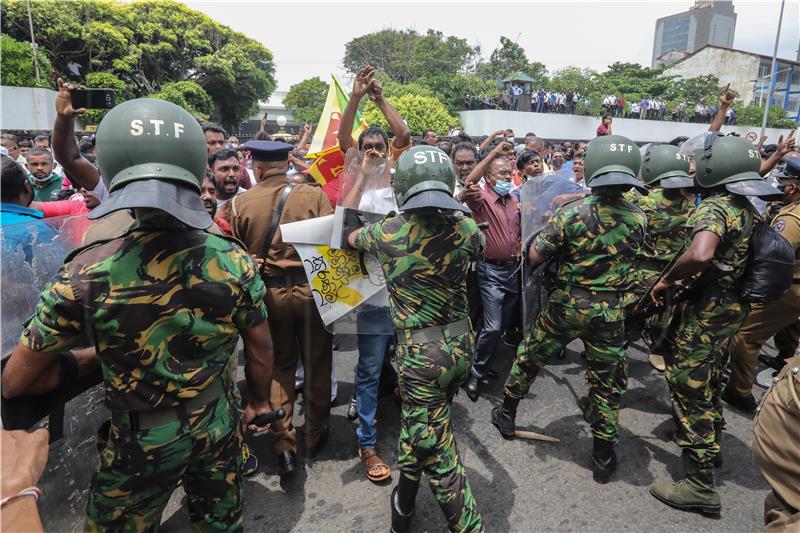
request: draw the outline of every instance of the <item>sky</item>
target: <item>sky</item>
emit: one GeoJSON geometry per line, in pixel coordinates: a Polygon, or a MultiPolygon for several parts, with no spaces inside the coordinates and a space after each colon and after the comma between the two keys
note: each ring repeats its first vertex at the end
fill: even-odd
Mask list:
{"type": "MultiPolygon", "coordinates": [[[[485,59],[498,44],[502,34],[524,47],[529,60],[542,62],[551,70],[573,65],[602,71],[615,61],[640,63],[644,66],[650,66],[656,18],[687,10],[693,4],[692,0],[666,2],[646,0],[617,2],[602,1],[501,3],[497,2],[406,2],[400,3],[373,1],[367,3],[317,2],[197,1],[183,0],[188,6],[260,42],[273,52],[276,67],[277,89],[286,90],[295,83],[316,75],[328,82],[330,72],[349,83],[349,78],[342,65],[346,42],[356,37],[386,28],[401,29],[412,28],[423,34],[430,28],[465,39],[472,45],[479,44],[485,59]]],[[[738,15],[733,48],[772,56],[781,2],[773,0],[744,1],[734,0],[734,9],[738,15]]],[[[800,0],[786,0],[778,57],[796,59],[800,42],[800,0]]]]}

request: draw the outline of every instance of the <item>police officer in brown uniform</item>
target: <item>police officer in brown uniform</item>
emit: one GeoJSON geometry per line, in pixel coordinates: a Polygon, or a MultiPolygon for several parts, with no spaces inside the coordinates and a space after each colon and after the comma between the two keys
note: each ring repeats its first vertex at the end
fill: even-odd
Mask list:
{"type": "Polygon", "coordinates": [[[765,393],[755,419],[753,451],[756,462],[763,476],[772,488],[772,492],[766,497],[764,504],[765,533],[794,532],[800,531],[800,350],[795,357],[789,359],[777,377],[773,386],[765,393]]]}
{"type": "Polygon", "coordinates": [[[261,266],[261,271],[267,290],[265,301],[269,314],[268,321],[273,338],[275,358],[270,397],[271,409],[285,409],[285,417],[272,425],[278,437],[275,447],[281,474],[288,474],[296,470],[296,430],[292,422],[295,397],[294,382],[295,370],[300,357],[305,369],[305,433],[308,456],[316,456],[326,439],[330,405],[332,354],[332,335],[325,330],[319,314],[300,258],[293,246],[283,242],[280,229],[281,224],[334,214],[329,200],[320,187],[308,184],[291,184],[287,183],[288,155],[294,147],[287,143],[268,141],[248,141],[244,147],[252,153],[253,171],[258,184],[233,199],[231,205],[231,225],[234,236],[240,239],[261,266]],[[258,258],[265,258],[262,264],[258,258]]]}
{"type": "Polygon", "coordinates": [[[795,266],[792,286],[781,298],[766,304],[753,304],[747,319],[734,338],[731,349],[732,372],[722,396],[726,402],[740,409],[750,412],[755,410],[756,402],[752,394],[752,387],[756,369],[757,357],[762,345],[771,337],[783,331],[797,329],[800,315],[800,158],[788,160],[785,167],[777,174],[778,186],[784,193],[783,200],[785,205],[776,216],[772,224],[773,229],[787,240],[795,250],[795,266]]]}

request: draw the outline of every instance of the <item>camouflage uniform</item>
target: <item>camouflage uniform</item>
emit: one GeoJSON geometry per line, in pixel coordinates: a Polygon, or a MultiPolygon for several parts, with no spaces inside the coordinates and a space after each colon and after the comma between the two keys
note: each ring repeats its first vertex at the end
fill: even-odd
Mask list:
{"type": "Polygon", "coordinates": [[[191,413],[179,406],[221,380],[223,392],[231,389],[225,367],[236,347],[239,332],[265,320],[264,286],[251,259],[235,241],[187,228],[171,217],[161,215],[150,222],[139,221],[120,238],[93,244],[77,253],[44,289],[39,303],[22,336],[22,343],[34,351],[56,354],[88,341],[96,346],[102,366],[107,407],[113,412],[110,440],[100,455],[87,506],[86,530],[142,531],[158,529],[162,511],[175,487],[181,482],[186,490],[191,521],[197,530],[242,530],[241,431],[226,392],[191,413]],[[153,412],[166,407],[177,408],[179,419],[136,431],[130,412],[153,412]]]}
{"type": "Polygon", "coordinates": [[[666,358],[666,375],[678,424],[676,441],[697,465],[709,468],[720,449],[715,434],[715,425],[722,426],[721,386],[722,368],[728,345],[742,324],[749,310],[748,304],[742,300],[735,285],[737,276],[743,272],[747,264],[749,240],[754,221],[753,209],[746,198],[726,193],[720,193],[706,198],[696,207],[687,224],[690,231],[689,240],[699,231],[711,231],[721,239],[710,268],[715,269],[718,264],[726,271],[705,289],[698,297],[684,305],[682,318],[674,339],[677,353],[666,358]]]}
{"type": "MultiPolygon", "coordinates": [[[[657,278],[667,267],[684,245],[688,232],[686,225],[693,206],[692,202],[674,188],[671,193],[659,186],[653,186],[646,196],[632,191],[625,194],[625,198],[640,208],[647,218],[647,230],[644,243],[636,262],[635,275],[637,280],[634,290],[638,299],[651,287],[657,278]]],[[[672,307],[669,312],[665,311],[649,317],[646,322],[647,334],[654,353],[662,353],[661,348],[665,347],[660,341],[664,340],[666,315],[671,315],[672,307]]]]}
{"type": "Polygon", "coordinates": [[[581,338],[585,346],[588,365],[587,374],[593,435],[602,440],[616,442],[618,435],[618,420],[621,397],[627,386],[627,363],[625,359],[624,307],[635,300],[628,290],[632,284],[631,270],[644,239],[646,220],[641,210],[614,193],[594,193],[584,198],[564,205],[554,215],[531,244],[543,257],[557,254],[560,264],[557,275],[560,286],[551,294],[549,306],[530,327],[524,341],[518,348],[517,356],[505,385],[505,395],[519,399],[525,396],[541,370],[554,355],[575,338],[581,338]]]}
{"type": "Polygon", "coordinates": [[[423,471],[427,474],[431,488],[447,519],[451,531],[481,531],[482,522],[457,450],[450,422],[452,398],[467,377],[474,354],[474,338],[471,331],[451,336],[446,333],[440,341],[425,343],[410,343],[411,332],[423,328],[448,325],[468,318],[466,282],[469,265],[481,255],[483,247],[482,236],[473,219],[415,214],[395,216],[365,227],[356,240],[356,248],[376,256],[382,264],[390,299],[390,309],[398,335],[397,352],[402,399],[399,468],[410,479],[419,480],[423,471]]]}

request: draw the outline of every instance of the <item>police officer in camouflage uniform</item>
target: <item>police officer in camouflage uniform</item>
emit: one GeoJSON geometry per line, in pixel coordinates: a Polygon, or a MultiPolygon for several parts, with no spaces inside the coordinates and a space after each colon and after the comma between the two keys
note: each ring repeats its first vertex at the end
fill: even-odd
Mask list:
{"type": "Polygon", "coordinates": [[[618,421],[621,398],[627,387],[627,364],[625,354],[624,308],[635,301],[630,290],[634,282],[633,267],[645,236],[646,218],[640,209],[623,198],[623,193],[634,187],[647,195],[647,190],[637,178],[641,161],[639,149],[632,141],[622,136],[611,135],[597,138],[589,143],[585,157],[585,174],[592,193],[584,198],[562,205],[534,240],[528,251],[528,259],[535,266],[552,256],[559,260],[557,287],[550,296],[549,305],[529,327],[505,385],[503,404],[492,410],[492,422],[506,439],[514,437],[516,412],[519,401],[526,395],[542,368],[572,340],[579,338],[584,342],[588,367],[586,375],[589,387],[589,396],[582,407],[591,423],[594,440],[593,455],[593,479],[599,483],[606,483],[617,466],[613,447],[618,438],[618,421]]]}
{"type": "Polygon", "coordinates": [[[651,495],[672,507],[719,516],[721,506],[714,482],[714,462],[720,452],[719,437],[723,423],[720,397],[722,367],[729,342],[744,321],[749,309],[736,287],[737,278],[746,268],[750,236],[754,223],[754,209],[746,196],[780,197],[780,191],[766,184],[758,173],[761,160],[758,152],[749,141],[741,138],[709,135],[704,147],[692,153],[696,167],[695,182],[702,192],[702,200],[691,215],[687,224],[690,234],[687,249],[652,291],[653,300],[658,301],[665,290],[702,272],[701,277],[693,281],[698,294],[684,304],[682,318],[673,340],[677,351],[666,359],[666,377],[669,385],[678,428],[675,440],[683,450],[685,477],[675,483],[657,482],[650,489],[651,495]]]}
{"type": "Polygon", "coordinates": [[[400,479],[392,494],[392,531],[403,532],[409,529],[419,482],[423,471],[428,477],[431,488],[445,515],[450,530],[456,532],[482,531],[482,522],[457,450],[451,425],[451,402],[459,387],[467,378],[475,347],[468,316],[466,282],[469,265],[481,256],[484,246],[483,237],[473,220],[462,215],[470,211],[452,197],[455,178],[450,159],[439,149],[427,146],[410,148],[399,158],[393,184],[402,214],[366,226],[350,235],[348,242],[358,250],[374,255],[382,264],[390,299],[390,309],[397,333],[397,356],[402,400],[399,467],[400,479]]]}
{"type": "MultiPolygon", "coordinates": [[[[647,220],[647,231],[644,243],[636,263],[636,273],[639,277],[636,296],[643,295],[681,250],[687,235],[686,223],[694,204],[691,196],[683,192],[695,186],[688,174],[690,162],[687,156],[680,153],[678,147],[666,144],[647,147],[643,155],[640,175],[644,184],[649,188],[649,195],[642,195],[630,190],[624,197],[643,210],[647,220]]],[[[659,371],[664,371],[663,352],[669,348],[663,343],[665,332],[662,326],[668,322],[671,313],[663,312],[649,318],[646,325],[651,352],[650,362],[659,371]]]]}
{"type": "Polygon", "coordinates": [[[198,195],[207,162],[202,130],[190,114],[172,103],[151,98],[127,101],[108,112],[97,132],[97,161],[111,196],[88,216],[98,218],[119,210],[132,209],[137,222],[120,237],[93,243],[72,253],[57,276],[48,284],[3,374],[3,395],[18,396],[38,385],[39,378],[60,363],[56,354],[87,343],[94,346],[102,366],[106,404],[111,412],[110,436],[99,457],[88,500],[86,531],[156,531],[164,507],[179,482],[187,493],[190,518],[196,530],[238,531],[242,529],[241,429],[239,417],[230,400],[231,382],[225,368],[242,334],[247,355],[246,370],[251,399],[241,419],[244,424],[267,412],[272,352],[263,299],[266,291],[253,262],[237,241],[206,232],[212,222],[198,195]]]}

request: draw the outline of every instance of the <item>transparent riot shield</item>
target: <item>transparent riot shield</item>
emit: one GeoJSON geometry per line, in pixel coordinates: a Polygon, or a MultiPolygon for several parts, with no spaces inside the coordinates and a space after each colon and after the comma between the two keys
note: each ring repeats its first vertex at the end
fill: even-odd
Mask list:
{"type": "Polygon", "coordinates": [[[391,182],[391,161],[385,158],[374,157],[355,148],[350,148],[345,157],[345,167],[340,180],[340,191],[335,209],[335,224],[331,244],[332,248],[349,248],[346,237],[363,224],[375,222],[381,219],[387,214],[398,209],[391,182]]]}
{"type": "MultiPolygon", "coordinates": [[[[39,501],[38,508],[46,531],[76,531],[82,528],[85,514],[86,499],[97,459],[95,436],[97,428],[110,416],[104,406],[102,384],[88,389],[80,389],[81,393],[68,402],[77,392],[74,386],[68,391],[55,391],[52,396],[38,395],[3,401],[3,428],[16,428],[13,418],[22,419],[29,415],[35,418],[39,412],[46,418],[51,405],[59,403],[64,415],[57,420],[63,429],[62,437],[51,444],[47,464],[38,485],[47,496],[39,501]],[[15,416],[8,416],[11,411],[15,416]]],[[[82,244],[86,232],[94,223],[81,216],[52,218],[9,225],[0,227],[0,252],[1,270],[0,295],[3,361],[17,345],[25,321],[33,314],[42,290],[61,268],[67,253],[82,244]]],[[[57,431],[52,417],[49,426],[52,438],[57,431]]]]}
{"type": "Polygon", "coordinates": [[[79,217],[59,217],[12,224],[0,227],[0,249],[2,281],[0,287],[1,337],[3,357],[17,345],[25,321],[31,316],[44,286],[59,270],[67,254],[82,243],[83,237],[90,223],[84,215],[79,217]]]}
{"type": "Polygon", "coordinates": [[[546,305],[549,294],[545,283],[548,270],[554,266],[549,261],[535,268],[531,268],[524,253],[528,245],[545,225],[557,208],[552,201],[559,196],[579,192],[583,189],[574,182],[574,174],[570,177],[571,171],[567,170],[529,179],[520,189],[521,234],[523,243],[522,274],[522,314],[523,324],[526,328],[536,317],[541,309],[546,305]]]}
{"type": "Polygon", "coordinates": [[[688,156],[693,155],[694,151],[704,148],[706,140],[709,137],[722,135],[716,132],[705,131],[686,140],[681,146],[679,150],[680,153],[688,156]]]}

